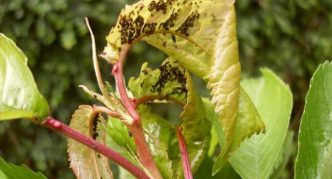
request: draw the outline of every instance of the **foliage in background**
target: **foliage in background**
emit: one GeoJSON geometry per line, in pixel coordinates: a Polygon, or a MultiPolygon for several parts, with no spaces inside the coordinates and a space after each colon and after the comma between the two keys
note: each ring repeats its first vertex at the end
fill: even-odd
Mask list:
{"type": "MultiPolygon", "coordinates": [[[[85,16],[91,17],[99,48],[105,45],[105,37],[110,26],[114,23],[119,10],[127,1],[123,0],[79,1],[71,0],[48,1],[30,0],[2,0],[0,4],[2,8],[0,12],[0,32],[4,33],[16,41],[29,58],[29,64],[32,69],[37,82],[40,89],[50,103],[52,109],[58,109],[52,113],[61,120],[68,120],[71,114],[78,103],[89,102],[88,98],[77,88],[78,84],[86,84],[94,88],[94,75],[91,67],[90,48],[90,41],[83,20],[85,16]]],[[[332,42],[330,34],[332,18],[330,14],[332,7],[332,2],[328,0],[322,1],[305,1],[301,0],[283,1],[261,1],[237,0],[238,30],[242,68],[245,72],[257,74],[257,66],[268,66],[281,73],[295,91],[295,118],[300,114],[303,103],[300,99],[304,99],[309,79],[318,63],[332,56],[332,42]]],[[[65,141],[56,134],[51,134],[47,131],[25,121],[15,121],[8,123],[0,123],[0,155],[5,157],[6,161],[25,164],[50,176],[57,178],[69,177],[72,175],[68,168],[65,152],[65,141]],[[38,130],[38,134],[34,131],[38,130]]],[[[138,45],[132,51],[132,55],[141,60],[134,64],[129,64],[134,72],[138,71],[141,62],[150,59],[163,59],[163,54],[148,50],[145,45],[138,45]]],[[[151,65],[159,63],[154,60],[151,65]]]]}

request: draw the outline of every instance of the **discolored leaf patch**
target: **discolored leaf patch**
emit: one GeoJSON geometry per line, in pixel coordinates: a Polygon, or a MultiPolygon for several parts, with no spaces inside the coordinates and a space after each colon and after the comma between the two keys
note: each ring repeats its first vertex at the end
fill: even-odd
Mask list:
{"type": "Polygon", "coordinates": [[[207,151],[210,138],[210,123],[208,122],[203,103],[198,95],[193,88],[189,73],[177,62],[169,58],[158,68],[154,70],[147,67],[147,64],[143,64],[140,76],[137,78],[131,78],[129,82],[129,88],[133,93],[140,105],[138,111],[141,115],[147,139],[151,142],[150,149],[154,156],[158,166],[161,170],[164,178],[179,178],[183,177],[183,173],[180,155],[178,147],[174,141],[176,141],[175,131],[176,127],[156,114],[152,113],[148,104],[154,102],[175,102],[183,106],[183,110],[180,116],[180,124],[182,127],[192,168],[194,172],[201,163],[207,151]],[[171,174],[169,171],[175,171],[171,174]]]}
{"type": "Polygon", "coordinates": [[[113,54],[119,54],[122,44],[133,44],[140,40],[144,40],[163,51],[191,72],[203,79],[207,82],[207,86],[211,91],[212,102],[215,104],[215,112],[218,113],[219,122],[222,124],[227,144],[222,149],[224,153],[228,151],[233,139],[236,128],[236,123],[238,111],[240,90],[240,74],[241,70],[239,62],[235,18],[234,1],[226,0],[194,0],[190,1],[184,0],[141,0],[134,4],[126,7],[120,14],[117,24],[111,30],[107,38],[108,45],[104,52],[106,59],[111,62],[115,60],[113,54]]]}
{"type": "MultiPolygon", "coordinates": [[[[68,149],[67,151],[69,156],[70,166],[73,170],[77,178],[82,179],[112,179],[113,177],[112,172],[109,166],[109,162],[107,158],[84,145],[72,139],[68,139],[68,149]]],[[[85,135],[90,136],[102,143],[105,143],[105,134],[106,128],[105,120],[101,117],[94,113],[92,107],[87,105],[81,105],[75,112],[72,117],[70,124],[70,127],[76,130],[85,135]]]]}

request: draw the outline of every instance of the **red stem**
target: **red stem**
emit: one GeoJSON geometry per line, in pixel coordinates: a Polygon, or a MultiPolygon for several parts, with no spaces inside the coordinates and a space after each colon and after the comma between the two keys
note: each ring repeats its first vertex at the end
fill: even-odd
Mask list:
{"type": "Polygon", "coordinates": [[[187,152],[185,140],[182,134],[182,128],[180,127],[178,127],[176,131],[177,139],[178,137],[179,146],[181,154],[183,170],[184,170],[184,178],[187,179],[193,179],[192,173],[189,160],[188,154],[187,152]]]}
{"type": "Polygon", "coordinates": [[[116,85],[118,89],[119,95],[120,93],[121,100],[123,104],[126,108],[131,117],[133,118],[134,122],[140,122],[140,117],[138,113],[136,112],[135,107],[132,103],[129,97],[128,96],[125,86],[123,72],[123,65],[127,54],[130,48],[130,45],[128,44],[124,45],[123,45],[120,52],[119,58],[117,62],[113,67],[112,72],[115,78],[116,85]]]}
{"type": "Polygon", "coordinates": [[[138,178],[149,179],[150,177],[142,170],[138,167],[134,165],[125,158],[121,156],[121,155],[109,148],[103,144],[100,143],[93,139],[82,134],[59,121],[51,117],[47,117],[43,122],[43,126],[44,125],[49,128],[65,135],[85,145],[102,154],[115,162],[121,166],[126,169],[133,175],[138,178]]]}
{"type": "Polygon", "coordinates": [[[132,123],[127,126],[132,134],[132,135],[136,145],[138,157],[143,166],[150,172],[154,179],[161,179],[163,178],[160,173],[154,161],[145,138],[142,126],[140,117],[136,110],[136,105],[128,96],[125,86],[123,71],[123,65],[127,54],[131,46],[128,44],[126,44],[121,47],[119,58],[117,62],[113,67],[112,72],[114,76],[117,88],[120,95],[121,100],[123,104],[132,118],[133,119],[132,123]]]}

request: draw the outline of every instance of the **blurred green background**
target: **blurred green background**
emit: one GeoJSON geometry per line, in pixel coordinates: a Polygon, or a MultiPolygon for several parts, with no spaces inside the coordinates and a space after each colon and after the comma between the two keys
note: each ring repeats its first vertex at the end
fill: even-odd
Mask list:
{"type": "MultiPolygon", "coordinates": [[[[84,84],[92,89],[96,89],[96,82],[92,66],[90,36],[84,23],[84,17],[89,17],[97,42],[98,52],[102,51],[106,43],[105,37],[114,24],[121,9],[128,3],[136,2],[133,0],[0,0],[0,32],[13,39],[29,58],[29,64],[41,91],[49,102],[51,106],[53,116],[67,123],[72,113],[79,104],[92,104],[93,101],[78,88],[78,84],[84,84]]],[[[269,67],[279,74],[290,86],[294,94],[294,106],[290,128],[297,131],[303,108],[305,95],[308,88],[309,80],[318,64],[326,60],[331,60],[332,54],[332,0],[237,0],[238,37],[240,46],[240,54],[244,76],[254,76],[259,74],[259,67],[269,67]]],[[[43,173],[50,178],[70,178],[74,177],[68,166],[66,150],[66,141],[64,137],[27,121],[16,120],[9,122],[0,122],[0,156],[6,160],[18,164],[24,164],[43,173]]],[[[129,76],[138,73],[142,62],[148,60],[154,67],[164,59],[165,55],[143,43],[134,46],[129,56],[125,74],[129,76]]],[[[100,62],[105,80],[112,81],[109,67],[106,62],[100,62]]],[[[167,108],[164,113],[172,115],[167,108]]],[[[197,85],[203,89],[204,85],[197,85]]]]}

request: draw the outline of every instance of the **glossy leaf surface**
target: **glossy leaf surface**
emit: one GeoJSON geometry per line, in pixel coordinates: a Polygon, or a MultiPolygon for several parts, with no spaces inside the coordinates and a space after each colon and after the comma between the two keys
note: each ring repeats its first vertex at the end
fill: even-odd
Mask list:
{"type": "Polygon", "coordinates": [[[43,96],[39,92],[36,85],[32,74],[27,65],[27,59],[21,50],[17,47],[15,43],[3,34],[0,33],[0,101],[0,120],[6,120],[20,118],[28,118],[37,121],[45,117],[49,114],[49,108],[47,103],[43,96]]]}
{"type": "Polygon", "coordinates": [[[253,102],[266,127],[266,133],[255,135],[244,141],[237,150],[233,153],[229,159],[230,163],[242,178],[268,178],[273,171],[274,167],[280,164],[280,152],[282,152],[284,142],[286,137],[292,106],[292,95],[289,89],[274,73],[266,69],[262,69],[262,77],[257,79],[251,79],[243,81],[242,86],[253,102]]]}
{"type": "Polygon", "coordinates": [[[310,83],[310,88],[306,97],[306,102],[303,115],[302,115],[299,135],[298,152],[295,171],[295,178],[328,178],[332,176],[332,164],[331,160],[332,154],[332,62],[326,62],[319,66],[313,76],[310,83]]]}

